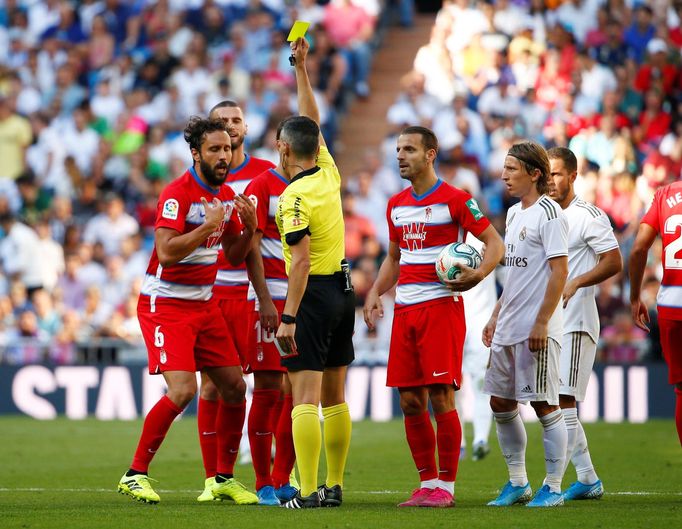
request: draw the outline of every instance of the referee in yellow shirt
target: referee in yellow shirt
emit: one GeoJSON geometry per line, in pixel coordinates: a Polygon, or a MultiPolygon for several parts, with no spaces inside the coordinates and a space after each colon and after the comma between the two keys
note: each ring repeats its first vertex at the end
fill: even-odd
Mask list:
{"type": "Polygon", "coordinates": [[[297,495],[283,506],[290,508],[337,507],[342,503],[343,476],[351,435],[351,421],[344,390],[347,366],[354,360],[353,343],[355,298],[344,258],[344,229],[340,193],[340,175],[320,133],[319,114],[307,73],[305,63],[309,45],[305,39],[299,39],[292,44],[297,84],[299,115],[285,119],[281,124],[277,147],[280,157],[280,165],[290,183],[279,199],[276,220],[281,237],[288,278],[288,294],[276,337],[282,356],[282,364],[288,368],[293,397],[292,430],[301,488],[297,495]],[[324,441],[327,466],[326,482],[318,488],[317,476],[322,440],[318,411],[321,402],[324,421],[324,441]]]}

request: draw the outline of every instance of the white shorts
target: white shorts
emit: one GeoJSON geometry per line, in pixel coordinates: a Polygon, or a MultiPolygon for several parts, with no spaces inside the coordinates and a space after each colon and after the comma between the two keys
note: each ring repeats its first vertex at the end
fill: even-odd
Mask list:
{"type": "Polygon", "coordinates": [[[489,364],[485,377],[483,392],[495,396],[524,403],[529,402],[545,401],[551,405],[559,405],[559,367],[560,347],[559,343],[552,339],[548,339],[548,347],[540,351],[531,352],[527,341],[509,346],[492,344],[489,364]]]}
{"type": "Polygon", "coordinates": [[[586,332],[570,332],[563,335],[560,359],[560,394],[572,396],[581,403],[584,399],[595,359],[597,345],[586,332]]]}

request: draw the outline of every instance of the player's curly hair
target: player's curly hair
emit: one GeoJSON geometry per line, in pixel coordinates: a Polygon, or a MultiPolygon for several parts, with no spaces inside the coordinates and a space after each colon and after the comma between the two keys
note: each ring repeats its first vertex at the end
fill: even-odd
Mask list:
{"type": "Polygon", "coordinates": [[[225,123],[219,119],[207,119],[196,116],[192,116],[189,121],[184,130],[184,139],[189,144],[190,148],[199,151],[207,133],[218,131],[227,131],[225,123]]]}
{"type": "Polygon", "coordinates": [[[536,169],[540,172],[540,176],[536,184],[537,190],[541,195],[549,192],[549,187],[550,165],[547,153],[541,145],[532,141],[527,141],[515,144],[510,148],[507,154],[519,160],[527,173],[532,175],[536,169]]]}

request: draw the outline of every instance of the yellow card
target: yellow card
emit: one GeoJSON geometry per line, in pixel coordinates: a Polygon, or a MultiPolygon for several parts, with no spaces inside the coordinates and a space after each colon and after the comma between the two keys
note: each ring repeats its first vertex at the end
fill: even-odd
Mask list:
{"type": "Polygon", "coordinates": [[[287,38],[287,41],[291,42],[295,41],[299,38],[304,37],[308,28],[311,24],[309,22],[299,21],[297,20],[293,25],[287,38]]]}

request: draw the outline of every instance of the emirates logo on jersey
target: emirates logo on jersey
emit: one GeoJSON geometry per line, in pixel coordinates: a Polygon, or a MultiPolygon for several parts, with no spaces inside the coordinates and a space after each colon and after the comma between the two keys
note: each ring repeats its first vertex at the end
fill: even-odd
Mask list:
{"type": "Polygon", "coordinates": [[[403,230],[403,240],[405,241],[407,248],[413,251],[421,250],[426,237],[425,223],[410,223],[402,226],[403,230]]]}

